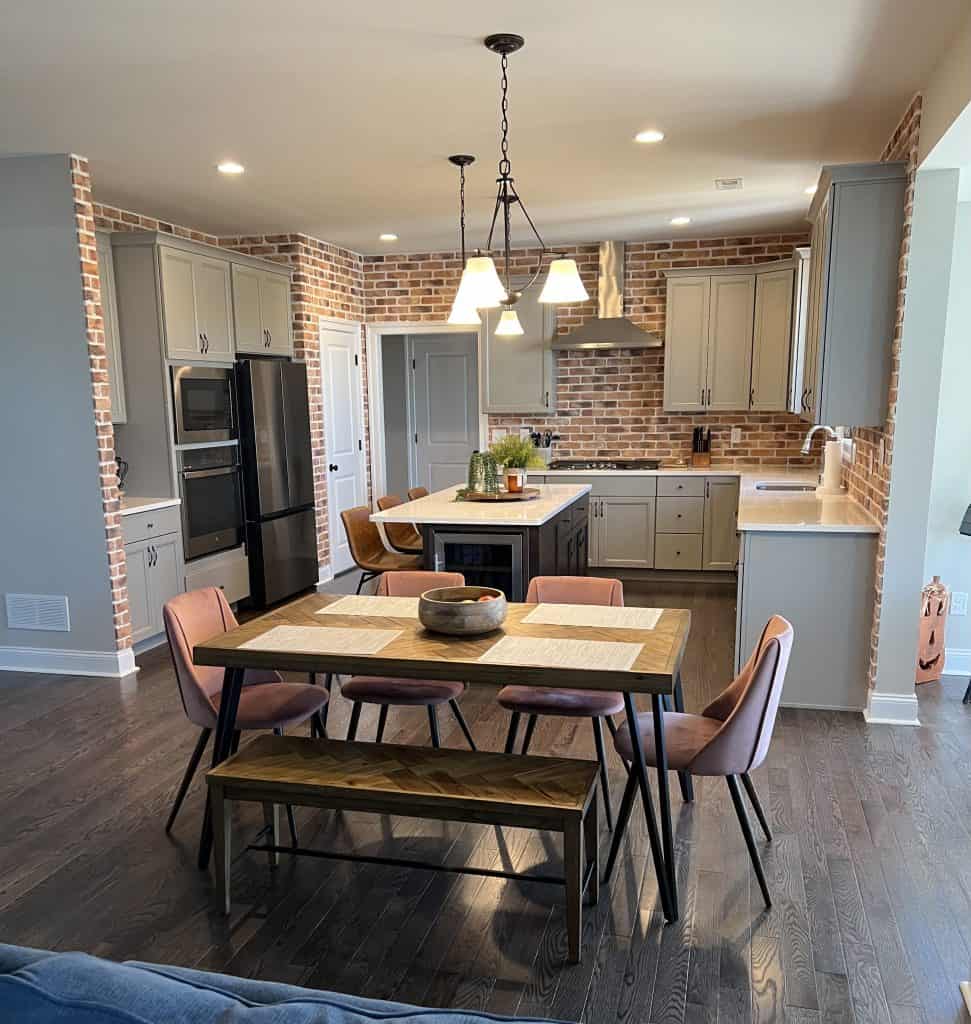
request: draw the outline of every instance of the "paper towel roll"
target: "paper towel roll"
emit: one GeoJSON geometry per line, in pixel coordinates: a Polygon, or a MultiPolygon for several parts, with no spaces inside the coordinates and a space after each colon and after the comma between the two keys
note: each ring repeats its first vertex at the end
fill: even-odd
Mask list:
{"type": "Polygon", "coordinates": [[[832,440],[825,443],[823,469],[821,481],[815,492],[820,495],[834,495],[844,493],[841,485],[842,459],[842,442],[838,440],[832,440]]]}

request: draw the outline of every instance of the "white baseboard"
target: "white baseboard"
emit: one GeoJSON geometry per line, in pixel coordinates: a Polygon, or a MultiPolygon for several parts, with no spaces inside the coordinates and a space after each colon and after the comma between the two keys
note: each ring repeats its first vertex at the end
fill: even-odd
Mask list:
{"type": "Polygon", "coordinates": [[[910,695],[887,694],[872,690],[869,693],[867,706],[862,713],[868,724],[878,724],[916,726],[920,725],[918,717],[918,702],[916,694],[910,695]]]}
{"type": "Polygon", "coordinates": [[[945,658],[944,675],[950,675],[966,677],[971,677],[971,650],[946,647],[945,658]]]}
{"type": "Polygon", "coordinates": [[[316,586],[318,593],[327,584],[333,581],[334,575],[330,564],[325,565],[320,565],[318,579],[316,586]]]}
{"type": "Polygon", "coordinates": [[[39,673],[120,678],[137,673],[134,652],[131,648],[114,652],[82,651],[24,647],[4,646],[0,648],[0,670],[39,673]]]}

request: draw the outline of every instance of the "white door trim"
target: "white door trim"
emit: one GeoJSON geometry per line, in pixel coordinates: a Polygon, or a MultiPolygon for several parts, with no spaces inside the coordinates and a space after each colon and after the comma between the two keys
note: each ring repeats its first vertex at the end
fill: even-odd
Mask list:
{"type": "Polygon", "coordinates": [[[368,372],[368,403],[370,434],[370,469],[373,493],[380,496],[386,492],[383,402],[383,380],[381,364],[381,339],[385,336],[421,334],[475,333],[477,337],[476,344],[477,383],[479,403],[479,447],[484,450],[488,445],[488,417],[483,411],[484,353],[480,331],[470,326],[415,322],[378,322],[365,325],[365,340],[368,372]]]}

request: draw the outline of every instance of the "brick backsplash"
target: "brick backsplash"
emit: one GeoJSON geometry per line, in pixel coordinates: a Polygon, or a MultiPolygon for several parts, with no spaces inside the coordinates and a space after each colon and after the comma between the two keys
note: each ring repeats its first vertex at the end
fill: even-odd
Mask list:
{"type": "MultiPolygon", "coordinates": [[[[557,451],[560,456],[652,456],[679,461],[689,456],[693,426],[711,426],[713,464],[815,464],[815,455],[807,460],[798,451],[806,429],[798,417],[785,413],[689,414],[663,411],[663,350],[620,350],[599,354],[566,352],[557,354],[557,399],[555,415],[489,415],[489,432],[518,430],[522,426],[552,430],[560,435],[557,451]],[[729,443],[732,426],[740,427],[743,440],[734,447],[729,443]]],[[[625,270],[625,316],[663,339],[666,313],[666,270],[678,267],[704,268],[751,265],[789,257],[795,246],[808,244],[808,234],[798,233],[627,243],[625,270]]],[[[364,257],[365,300],[369,322],[442,322],[447,316],[461,273],[461,259],[455,252],[432,252],[419,254],[364,257]]],[[[594,244],[558,248],[575,259],[591,301],[557,308],[557,333],[566,333],[596,314],[598,245],[594,244]]],[[[538,251],[526,249],[513,250],[514,273],[525,274],[535,268],[538,251]]]]}

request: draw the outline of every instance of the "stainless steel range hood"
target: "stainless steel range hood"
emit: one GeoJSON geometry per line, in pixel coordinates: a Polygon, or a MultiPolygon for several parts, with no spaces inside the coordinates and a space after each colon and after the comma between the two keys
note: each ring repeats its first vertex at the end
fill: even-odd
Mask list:
{"type": "Polygon", "coordinates": [[[565,335],[555,337],[552,346],[554,350],[598,350],[655,348],[663,347],[663,339],[638,327],[623,316],[624,255],[625,249],[624,242],[600,242],[599,257],[598,302],[598,316],[587,320],[582,326],[565,335]]]}

